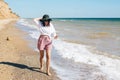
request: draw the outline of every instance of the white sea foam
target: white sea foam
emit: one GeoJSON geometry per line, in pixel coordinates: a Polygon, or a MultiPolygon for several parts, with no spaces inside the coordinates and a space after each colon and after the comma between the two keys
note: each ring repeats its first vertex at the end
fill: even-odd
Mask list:
{"type": "MultiPolygon", "coordinates": [[[[64,22],[68,21],[68,20],[58,20],[64,22]]],[[[69,21],[73,21],[74,20],[70,20],[69,21]]]]}
{"type": "Polygon", "coordinates": [[[54,41],[54,46],[56,50],[58,50],[59,55],[60,55],[64,58],[71,59],[75,61],[76,62],[80,62],[88,64],[91,64],[99,67],[103,72],[107,74],[109,79],[112,80],[120,80],[120,60],[116,59],[114,59],[101,55],[91,53],[88,48],[90,47],[88,46],[87,46],[79,44],[65,42],[61,40],[58,40],[54,41]]]}
{"type": "Polygon", "coordinates": [[[40,32],[38,31],[29,31],[29,34],[32,38],[37,39],[39,38],[40,32]]]}
{"type": "Polygon", "coordinates": [[[30,24],[30,22],[29,22],[25,19],[20,19],[17,23],[23,26],[25,26],[39,30],[39,28],[34,24],[30,24]]]}
{"type": "Polygon", "coordinates": [[[67,20],[59,20],[65,22],[67,20]]]}

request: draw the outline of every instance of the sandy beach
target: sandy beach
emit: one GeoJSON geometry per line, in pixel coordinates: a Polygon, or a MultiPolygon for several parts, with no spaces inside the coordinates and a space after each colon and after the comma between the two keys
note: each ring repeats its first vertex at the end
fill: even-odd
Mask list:
{"type": "Polygon", "coordinates": [[[52,68],[50,72],[53,74],[50,76],[46,75],[46,70],[45,70],[46,68],[45,67],[43,71],[40,71],[39,68],[39,53],[31,49],[28,45],[30,42],[24,39],[24,36],[28,34],[24,32],[15,27],[16,20],[0,20],[0,80],[59,80],[59,79],[53,69],[52,68]]]}

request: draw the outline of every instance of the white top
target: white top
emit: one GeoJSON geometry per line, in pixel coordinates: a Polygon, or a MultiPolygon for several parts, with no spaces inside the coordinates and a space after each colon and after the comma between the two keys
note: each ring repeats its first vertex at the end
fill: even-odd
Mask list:
{"type": "Polygon", "coordinates": [[[43,26],[41,22],[38,20],[34,19],[35,22],[39,28],[39,32],[40,30],[41,35],[48,35],[50,38],[51,40],[51,38],[56,36],[56,32],[54,26],[53,26],[51,22],[50,25],[51,26],[43,26]]]}

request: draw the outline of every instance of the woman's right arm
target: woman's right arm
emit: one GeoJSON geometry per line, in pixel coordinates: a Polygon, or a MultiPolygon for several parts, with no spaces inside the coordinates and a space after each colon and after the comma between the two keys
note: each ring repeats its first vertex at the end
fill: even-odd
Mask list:
{"type": "Polygon", "coordinates": [[[34,18],[34,22],[38,25],[39,25],[39,20],[42,18],[34,18]]]}

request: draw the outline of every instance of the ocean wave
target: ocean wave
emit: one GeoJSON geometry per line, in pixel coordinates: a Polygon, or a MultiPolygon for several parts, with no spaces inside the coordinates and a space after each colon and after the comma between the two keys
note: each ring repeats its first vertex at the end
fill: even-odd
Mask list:
{"type": "Polygon", "coordinates": [[[59,20],[64,22],[68,20],[59,20]]]}
{"type": "Polygon", "coordinates": [[[39,28],[34,24],[30,24],[30,21],[29,23],[27,19],[20,19],[17,23],[18,25],[25,26],[39,30],[39,28]]]}
{"type": "Polygon", "coordinates": [[[119,80],[120,78],[119,79],[120,73],[120,61],[119,59],[115,59],[102,55],[96,54],[98,53],[93,53],[89,51],[90,47],[91,46],[89,46],[78,44],[65,42],[61,40],[57,40],[55,41],[54,42],[54,46],[57,51],[58,51],[59,55],[63,57],[64,58],[71,59],[75,61],[76,62],[80,62],[92,65],[98,66],[103,72],[107,74],[110,80],[119,80]]]}
{"type": "Polygon", "coordinates": [[[75,21],[73,20],[58,20],[63,22],[70,21],[75,21]]]}

